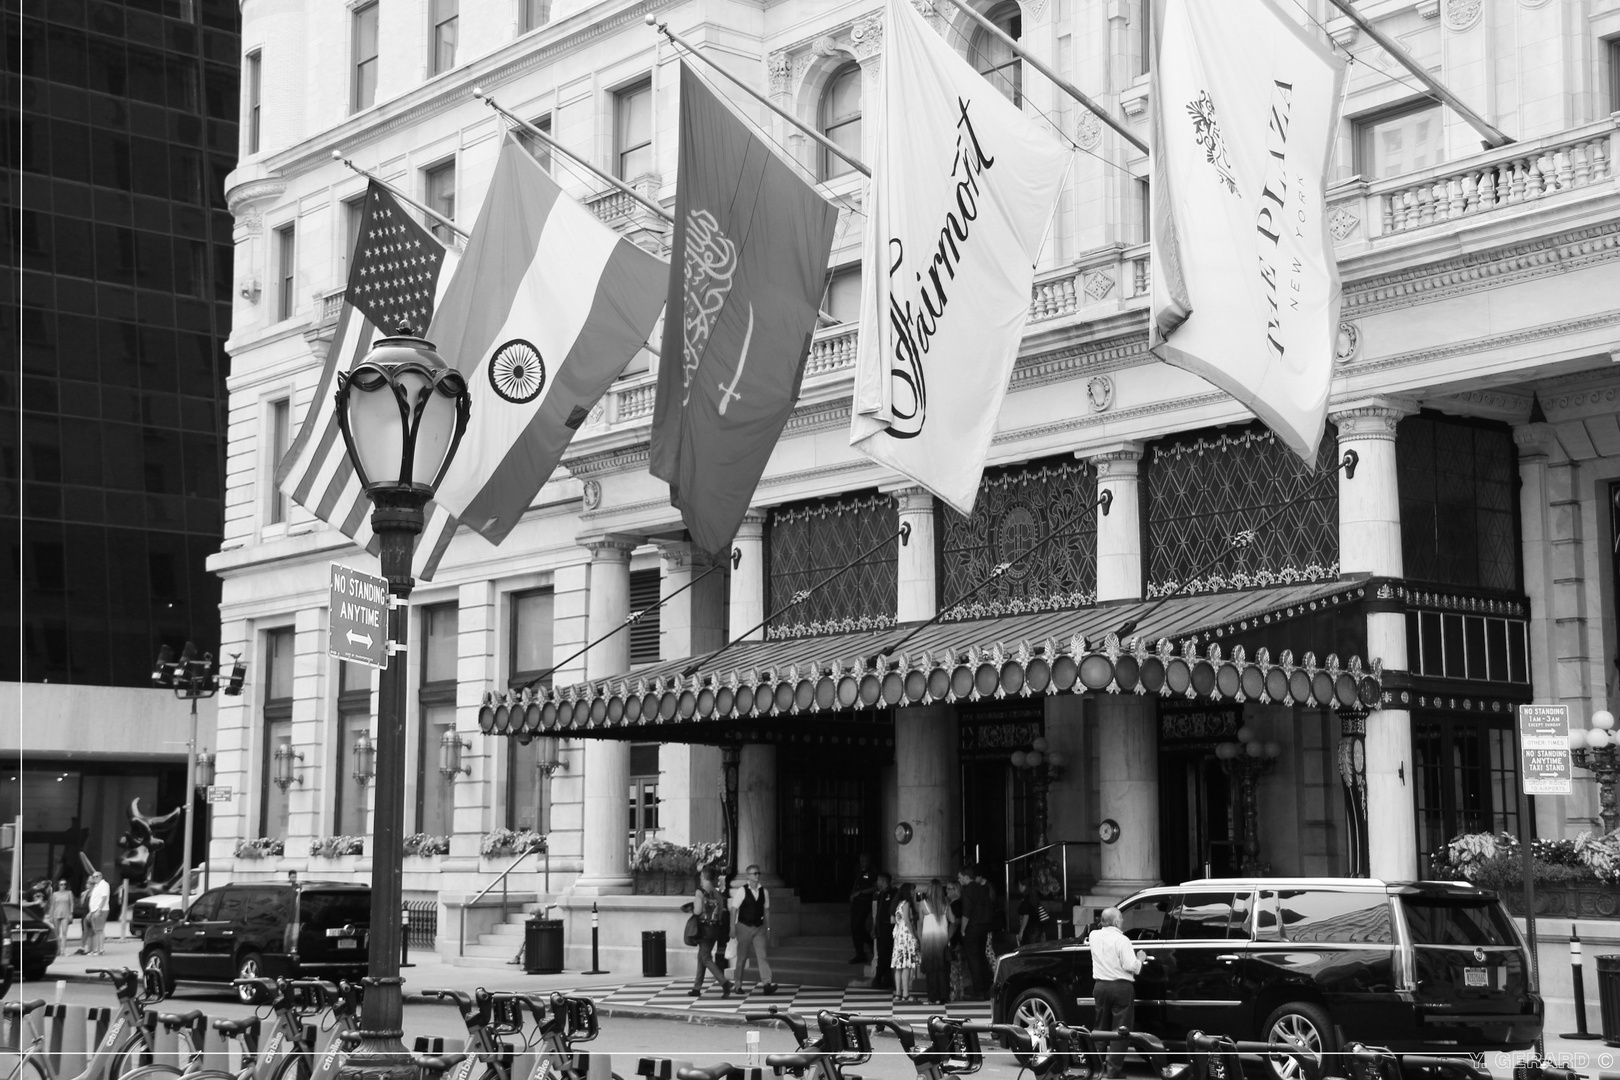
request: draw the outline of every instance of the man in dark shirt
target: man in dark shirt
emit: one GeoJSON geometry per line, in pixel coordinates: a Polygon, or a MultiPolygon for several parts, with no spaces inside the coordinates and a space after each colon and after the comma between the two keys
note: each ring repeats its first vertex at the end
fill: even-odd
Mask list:
{"type": "Polygon", "coordinates": [[[881,871],[877,874],[876,885],[872,903],[872,924],[875,943],[875,965],[872,986],[876,989],[893,989],[892,957],[894,945],[893,914],[899,892],[892,887],[890,875],[881,871]]]}
{"type": "Polygon", "coordinates": [[[986,952],[987,942],[993,928],[993,900],[988,884],[978,877],[977,867],[963,867],[959,875],[961,890],[961,916],[960,925],[964,963],[967,969],[967,985],[965,992],[967,1000],[985,1000],[990,994],[991,974],[986,952]]]}
{"type": "Polygon", "coordinates": [[[855,952],[849,963],[865,964],[868,958],[868,947],[873,940],[869,927],[872,900],[877,888],[877,872],[868,853],[861,851],[854,885],[850,893],[850,929],[855,952]]]}

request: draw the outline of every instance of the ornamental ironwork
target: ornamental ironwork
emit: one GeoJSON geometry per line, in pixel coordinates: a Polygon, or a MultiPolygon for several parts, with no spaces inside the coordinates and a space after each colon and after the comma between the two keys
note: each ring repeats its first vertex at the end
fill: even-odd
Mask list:
{"type": "Polygon", "coordinates": [[[1401,420],[1396,440],[1403,560],[1409,580],[1517,591],[1521,588],[1516,448],[1509,428],[1487,422],[1424,414],[1401,420]]]}
{"type": "Polygon", "coordinates": [[[1010,564],[1002,574],[968,601],[941,616],[945,621],[1089,606],[1096,601],[1096,522],[1088,509],[1097,501],[1096,471],[1086,462],[1059,459],[985,471],[972,514],[966,517],[941,504],[937,514],[939,545],[938,602],[941,608],[991,578],[999,565],[1010,564]],[[1055,532],[1061,533],[1028,558],[1019,557],[1055,532]]]}
{"type": "MultiPolygon", "coordinates": [[[[890,494],[867,493],[772,509],[766,539],[767,581],[767,610],[774,611],[789,603],[799,593],[808,591],[861,554],[898,530],[898,508],[890,494]]],[[[775,639],[883,628],[894,625],[897,606],[898,541],[836,577],[777,618],[765,631],[768,638],[775,639]]]]}
{"type": "Polygon", "coordinates": [[[1268,429],[1258,423],[1241,428],[1177,436],[1150,445],[1143,464],[1146,531],[1147,596],[1196,594],[1334,579],[1339,575],[1337,436],[1331,424],[1323,435],[1314,469],[1307,466],[1268,429]]]}

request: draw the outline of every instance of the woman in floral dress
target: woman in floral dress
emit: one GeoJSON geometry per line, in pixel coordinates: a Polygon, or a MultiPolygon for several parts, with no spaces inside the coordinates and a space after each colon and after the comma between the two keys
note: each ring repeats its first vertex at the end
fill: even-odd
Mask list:
{"type": "Polygon", "coordinates": [[[914,927],[915,909],[915,894],[913,884],[907,883],[901,886],[899,898],[894,907],[893,920],[893,945],[891,965],[895,981],[894,1002],[900,1002],[910,1000],[913,980],[920,964],[919,944],[914,927]]]}

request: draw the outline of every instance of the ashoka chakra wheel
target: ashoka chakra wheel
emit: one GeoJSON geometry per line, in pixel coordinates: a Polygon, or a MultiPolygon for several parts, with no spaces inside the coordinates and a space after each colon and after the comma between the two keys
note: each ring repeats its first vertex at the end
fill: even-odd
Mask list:
{"type": "Polygon", "coordinates": [[[488,370],[490,385],[501,398],[516,404],[524,404],[533,401],[544,387],[546,375],[544,362],[538,350],[527,340],[515,339],[500,346],[493,355],[488,370]]]}

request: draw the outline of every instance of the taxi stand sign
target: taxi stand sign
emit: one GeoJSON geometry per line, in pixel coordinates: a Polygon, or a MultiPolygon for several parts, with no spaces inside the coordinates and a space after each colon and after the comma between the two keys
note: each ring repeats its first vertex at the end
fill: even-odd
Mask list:
{"type": "Polygon", "coordinates": [[[390,595],[387,580],[381,577],[335,563],[331,567],[331,591],[329,611],[329,656],[383,670],[387,667],[387,635],[390,595]]]}
{"type": "Polygon", "coordinates": [[[1569,744],[1569,706],[1561,705],[1519,705],[1518,718],[1521,752],[1521,775],[1524,794],[1529,795],[1570,795],[1572,791],[1572,762],[1569,744]]]}

